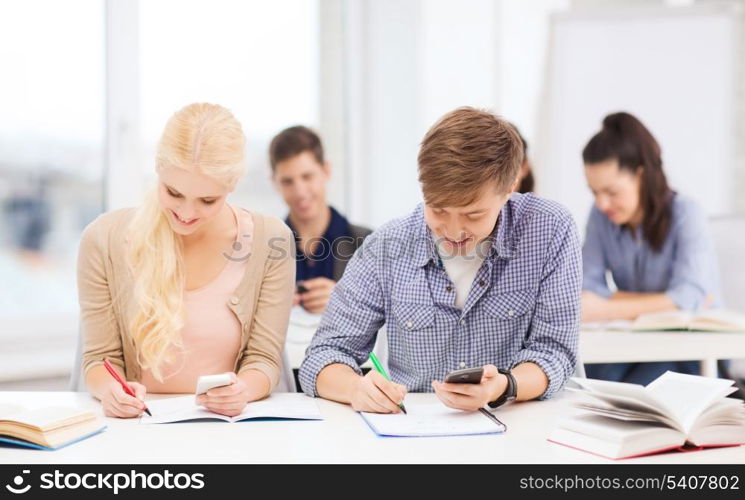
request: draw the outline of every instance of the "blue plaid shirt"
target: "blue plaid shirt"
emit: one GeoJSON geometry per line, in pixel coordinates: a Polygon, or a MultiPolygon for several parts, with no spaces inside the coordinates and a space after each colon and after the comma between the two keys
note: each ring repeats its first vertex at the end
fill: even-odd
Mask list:
{"type": "Polygon", "coordinates": [[[409,216],[391,221],[369,236],[350,261],[343,277],[335,287],[320,325],[311,342],[300,370],[300,384],[307,394],[317,396],[316,379],[322,368],[333,363],[344,363],[361,374],[360,365],[366,361],[375,343],[377,332],[385,323],[388,337],[389,369],[392,381],[405,385],[412,392],[432,392],[431,380],[441,380],[451,370],[488,364],[510,369],[523,362],[535,362],[548,376],[549,386],[541,398],[548,398],[560,390],[576,367],[582,278],[580,246],[576,225],[567,210],[558,204],[530,194],[514,194],[501,210],[490,250],[476,276],[462,310],[455,307],[455,288],[438,259],[431,233],[425,222],[421,205],[409,216]]]}

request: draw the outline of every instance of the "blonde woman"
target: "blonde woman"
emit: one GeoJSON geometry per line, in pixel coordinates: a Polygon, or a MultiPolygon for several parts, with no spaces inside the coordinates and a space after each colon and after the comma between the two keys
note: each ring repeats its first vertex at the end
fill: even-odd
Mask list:
{"type": "Polygon", "coordinates": [[[233,383],[198,397],[197,403],[224,415],[236,415],[250,402],[266,397],[279,380],[281,355],[292,301],[295,276],[292,233],[280,220],[231,206],[226,201],[243,172],[245,139],[240,124],[226,108],[210,104],[192,104],[178,111],[167,123],[159,144],[156,161],[157,185],[141,207],[117,210],[100,216],[85,229],[79,250],[78,277],[82,332],[84,339],[83,368],[88,389],[102,404],[106,415],[125,418],[141,415],[145,393],[193,393],[199,375],[233,372],[233,383]],[[107,358],[135,390],[136,397],[128,396],[102,365],[107,358]]]}

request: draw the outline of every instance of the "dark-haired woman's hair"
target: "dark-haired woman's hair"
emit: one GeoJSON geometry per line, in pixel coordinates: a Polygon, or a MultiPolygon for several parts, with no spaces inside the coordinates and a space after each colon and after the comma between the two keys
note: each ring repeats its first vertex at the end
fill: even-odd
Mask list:
{"type": "Polygon", "coordinates": [[[643,168],[640,184],[640,203],[643,211],[642,234],[653,250],[659,252],[664,244],[671,225],[672,199],[673,193],[668,184],[662,167],[661,150],[656,140],[645,126],[634,116],[625,112],[618,112],[605,117],[600,131],[593,136],[583,150],[582,157],[586,166],[614,159],[618,161],[619,168],[634,173],[643,168]]]}
{"type": "MultiPolygon", "coordinates": [[[[529,166],[527,175],[522,179],[520,184],[517,190],[520,193],[524,193],[533,192],[535,188],[535,181],[534,176],[532,170],[529,166]]],[[[528,161],[528,146],[527,142],[519,130],[515,125],[511,123],[512,127],[514,128],[518,135],[523,147],[524,159],[523,161],[528,161]]]]}

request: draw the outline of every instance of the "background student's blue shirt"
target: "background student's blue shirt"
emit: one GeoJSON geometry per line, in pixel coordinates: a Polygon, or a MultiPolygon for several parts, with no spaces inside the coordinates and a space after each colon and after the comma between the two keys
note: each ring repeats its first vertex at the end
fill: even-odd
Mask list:
{"type": "Polygon", "coordinates": [[[693,312],[704,304],[708,295],[713,295],[713,306],[722,305],[719,283],[719,277],[713,241],[707,226],[705,214],[692,199],[676,194],[672,199],[672,218],[669,233],[661,251],[655,252],[638,230],[634,238],[631,231],[613,223],[593,205],[589,218],[583,250],[583,289],[609,299],[612,293],[606,281],[606,271],[610,271],[618,290],[632,292],[666,293],[678,308],[693,312]]]}
{"type": "MultiPolygon", "coordinates": [[[[301,248],[297,245],[296,268],[296,281],[301,281],[319,277],[324,277],[330,279],[334,279],[334,267],[335,257],[333,251],[333,242],[339,238],[347,238],[351,237],[348,220],[332,207],[329,207],[331,212],[331,219],[329,225],[323,235],[321,241],[317,244],[314,255],[307,255],[303,253],[301,248]]],[[[298,234],[292,225],[288,216],[285,220],[286,224],[292,229],[297,244],[299,240],[298,234]]]]}
{"type": "MultiPolygon", "coordinates": [[[[612,222],[593,205],[588,221],[585,242],[583,248],[583,289],[608,299],[612,293],[606,281],[606,271],[609,271],[619,291],[651,293],[664,293],[682,310],[695,311],[704,305],[709,295],[713,298],[711,306],[722,306],[718,270],[713,241],[708,229],[704,212],[692,199],[676,194],[672,199],[672,218],[669,232],[664,244],[659,252],[655,252],[638,231],[635,236],[627,229],[612,222]]],[[[590,378],[627,382],[645,385],[668,370],[693,374],[701,373],[699,363],[694,361],[670,362],[591,364],[586,365],[586,375],[590,378]]]]}
{"type": "Polygon", "coordinates": [[[514,194],[502,208],[489,251],[474,280],[463,310],[455,308],[455,289],[444,268],[438,264],[433,239],[424,219],[421,204],[411,215],[390,222],[368,237],[351,259],[344,275],[333,291],[327,308],[300,369],[300,384],[307,394],[317,396],[316,379],[322,368],[333,363],[346,364],[358,372],[373,348],[378,330],[385,324],[388,340],[388,365],[392,380],[415,392],[432,392],[431,380],[442,380],[450,370],[493,364],[502,368],[511,368],[523,362],[535,362],[547,374],[549,385],[542,397],[547,398],[559,391],[575,369],[577,358],[581,281],[581,259],[578,233],[572,216],[557,203],[528,194],[514,194]]]}

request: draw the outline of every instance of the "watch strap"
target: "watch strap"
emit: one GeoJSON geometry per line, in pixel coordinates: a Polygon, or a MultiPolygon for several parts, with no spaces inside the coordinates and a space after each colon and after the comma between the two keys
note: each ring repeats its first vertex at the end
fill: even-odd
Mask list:
{"type": "Polygon", "coordinates": [[[510,370],[498,369],[499,373],[504,375],[507,379],[507,385],[502,395],[494,401],[487,404],[491,408],[497,408],[515,399],[517,395],[517,383],[515,378],[512,374],[510,370]]]}

